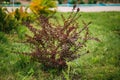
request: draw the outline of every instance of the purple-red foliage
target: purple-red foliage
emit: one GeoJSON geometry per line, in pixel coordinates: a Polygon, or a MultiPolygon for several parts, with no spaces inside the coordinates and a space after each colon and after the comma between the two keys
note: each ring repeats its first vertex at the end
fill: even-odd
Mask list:
{"type": "MultiPolygon", "coordinates": [[[[42,15],[40,15],[37,19],[37,23],[38,21],[40,29],[35,28],[30,22],[27,22],[25,23],[28,28],[34,35],[33,37],[27,35],[27,42],[33,45],[34,47],[34,51],[30,54],[32,57],[33,58],[47,67],[59,68],[63,68],[67,66],[66,61],[71,61],[80,56],[77,54],[79,49],[81,49],[89,39],[97,39],[95,38],[91,38],[89,37],[88,26],[91,22],[87,23],[86,24],[83,20],[84,26],[84,27],[80,29],[77,21],[81,15],[79,14],[78,13],[80,9],[78,8],[76,12],[74,12],[75,7],[74,6],[73,10],[68,17],[69,18],[66,18],[62,15],[61,15],[63,23],[65,24],[61,25],[60,26],[59,22],[56,24],[50,22],[50,18],[52,17],[46,17],[42,15]],[[84,36],[81,36],[81,33],[85,31],[84,36]]],[[[57,23],[58,20],[55,19],[57,23]]]]}

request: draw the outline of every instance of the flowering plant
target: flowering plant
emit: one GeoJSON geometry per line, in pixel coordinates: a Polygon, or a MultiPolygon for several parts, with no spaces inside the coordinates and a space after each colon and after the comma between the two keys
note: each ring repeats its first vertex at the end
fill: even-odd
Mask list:
{"type": "Polygon", "coordinates": [[[56,6],[56,2],[52,0],[33,0],[30,5],[30,9],[31,9],[33,13],[38,14],[47,14],[53,12],[55,11],[50,9],[53,8],[57,7],[56,6]]]}

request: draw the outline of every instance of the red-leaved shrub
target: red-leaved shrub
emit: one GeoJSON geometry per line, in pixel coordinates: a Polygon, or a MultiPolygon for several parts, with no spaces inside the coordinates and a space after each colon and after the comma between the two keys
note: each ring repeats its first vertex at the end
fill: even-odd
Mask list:
{"type": "MultiPolygon", "coordinates": [[[[34,35],[32,37],[28,35],[27,36],[27,42],[33,45],[34,51],[30,53],[29,53],[32,58],[37,61],[41,63],[45,66],[47,67],[58,68],[63,68],[67,66],[66,61],[71,61],[79,57],[78,51],[82,48],[89,39],[98,39],[89,37],[88,26],[91,22],[87,23],[86,24],[83,20],[84,25],[85,26],[80,29],[80,27],[77,21],[81,15],[79,13],[78,15],[79,9],[78,7],[76,12],[74,12],[75,8],[75,5],[73,8],[73,12],[70,13],[68,17],[69,18],[65,18],[62,14],[61,16],[63,20],[62,20],[64,24],[63,25],[59,24],[59,22],[57,24],[53,23],[50,22],[50,20],[53,15],[48,17],[41,15],[37,18],[37,24],[39,25],[39,29],[34,27],[29,21],[27,22],[25,22],[25,24],[28,28],[34,35]],[[82,32],[84,32],[84,36],[83,34],[82,32]]],[[[55,19],[56,22],[60,20],[58,20],[55,19]]]]}

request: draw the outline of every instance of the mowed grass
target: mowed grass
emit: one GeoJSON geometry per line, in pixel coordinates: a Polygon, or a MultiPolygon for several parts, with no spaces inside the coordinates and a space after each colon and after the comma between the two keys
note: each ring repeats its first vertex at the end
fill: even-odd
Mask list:
{"type": "MultiPolygon", "coordinates": [[[[91,36],[96,37],[102,42],[98,42],[93,40],[88,41],[88,42],[86,45],[88,46],[84,49],[89,50],[89,53],[85,55],[81,56],[77,59],[72,62],[68,63],[70,68],[59,71],[55,69],[51,69],[47,71],[44,71],[42,68],[41,64],[30,60],[30,57],[16,54],[18,52],[28,51],[30,50],[29,45],[21,43],[15,42],[14,39],[16,37],[11,37],[14,35],[5,35],[10,38],[8,38],[8,43],[6,42],[7,43],[1,42],[7,39],[0,39],[0,80],[119,80],[120,78],[120,12],[91,12],[87,13],[79,13],[82,15],[79,20],[78,22],[80,23],[80,27],[82,27],[82,20],[84,20],[86,22],[92,21],[92,23],[93,24],[89,25],[89,28],[91,36]]],[[[70,13],[57,13],[56,15],[60,21],[60,23],[62,23],[61,19],[59,15],[62,14],[67,17],[67,15],[70,13]]]]}

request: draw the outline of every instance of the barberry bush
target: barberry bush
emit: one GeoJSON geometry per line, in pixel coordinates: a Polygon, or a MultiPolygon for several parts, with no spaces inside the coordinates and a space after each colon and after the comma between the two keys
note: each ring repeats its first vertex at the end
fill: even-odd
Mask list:
{"type": "MultiPolygon", "coordinates": [[[[36,19],[36,23],[39,28],[36,28],[36,25],[28,21],[23,23],[26,25],[33,35],[32,36],[28,35],[26,35],[27,37],[27,42],[31,44],[33,49],[34,50],[30,52],[32,53],[24,53],[31,56],[32,58],[33,59],[41,63],[46,67],[59,68],[61,69],[67,67],[67,63],[68,61],[72,61],[77,58],[80,57],[81,53],[81,49],[85,46],[86,42],[90,39],[94,39],[97,40],[99,39],[95,38],[89,36],[89,32],[88,25],[92,22],[86,23],[83,21],[82,21],[84,26],[80,28],[79,23],[77,20],[79,19],[81,15],[79,13],[79,8],[76,9],[77,11],[75,12],[76,5],[75,7],[74,5],[73,9],[73,13],[72,11],[67,18],[65,17],[61,13],[61,19],[62,17],[63,24],[60,24],[58,19],[57,18],[53,18],[54,22],[52,20],[51,22],[51,17],[53,17],[53,15],[48,17],[41,15],[36,19]],[[57,23],[57,24],[55,23],[56,21],[57,23]]],[[[86,52],[87,54],[87,51],[86,52]]]]}

